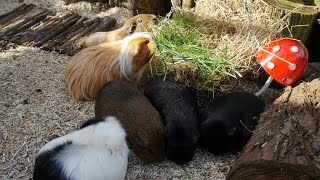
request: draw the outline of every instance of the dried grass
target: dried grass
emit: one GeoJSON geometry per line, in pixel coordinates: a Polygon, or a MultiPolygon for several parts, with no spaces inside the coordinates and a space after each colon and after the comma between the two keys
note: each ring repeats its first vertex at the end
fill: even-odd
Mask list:
{"type": "MultiPolygon", "coordinates": [[[[224,50],[223,55],[234,67],[231,72],[220,68],[221,73],[213,74],[213,77],[206,75],[204,79],[201,73],[202,69],[197,68],[191,63],[182,60],[168,65],[164,68],[161,64],[161,60],[157,58],[153,61],[153,65],[151,70],[153,74],[169,74],[174,75],[177,79],[198,89],[217,89],[225,91],[231,90],[225,87],[238,81],[243,75],[247,73],[251,74],[257,71],[257,64],[254,57],[257,48],[271,40],[281,36],[279,33],[283,30],[287,22],[287,18],[281,18],[281,13],[268,5],[261,0],[258,0],[247,6],[249,10],[246,10],[245,1],[233,1],[197,0],[195,9],[192,13],[199,17],[196,18],[202,25],[206,33],[204,34],[206,37],[203,43],[207,46],[213,49],[224,50]]],[[[221,54],[214,58],[220,58],[221,54]]]]}

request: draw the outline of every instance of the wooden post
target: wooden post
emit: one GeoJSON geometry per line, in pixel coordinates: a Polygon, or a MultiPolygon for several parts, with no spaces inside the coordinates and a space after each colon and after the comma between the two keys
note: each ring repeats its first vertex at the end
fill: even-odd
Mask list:
{"type": "Polygon", "coordinates": [[[289,29],[285,29],[282,33],[286,36],[291,36],[291,35],[295,38],[300,40],[305,43],[310,35],[311,31],[316,19],[316,17],[319,12],[320,5],[320,1],[318,0],[305,0],[301,1],[293,0],[263,0],[266,2],[271,5],[275,7],[286,11],[286,13],[292,13],[291,19],[290,20],[289,29]]]}
{"type": "Polygon", "coordinates": [[[239,158],[235,163],[227,177],[228,180],[248,179],[253,180],[288,179],[313,179],[315,180],[320,178],[320,89],[320,79],[318,77],[310,82],[304,82],[293,88],[290,87],[286,88],[284,93],[271,105],[266,112],[262,114],[257,127],[248,143],[243,150],[239,158]]]}

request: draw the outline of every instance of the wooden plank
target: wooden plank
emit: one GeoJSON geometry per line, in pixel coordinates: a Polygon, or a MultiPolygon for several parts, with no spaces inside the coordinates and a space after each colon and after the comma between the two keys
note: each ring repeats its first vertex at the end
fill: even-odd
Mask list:
{"type": "Polygon", "coordinates": [[[310,35],[314,24],[316,20],[316,16],[318,15],[309,15],[294,13],[291,15],[290,24],[289,23],[290,32],[288,29],[284,29],[283,34],[286,36],[291,36],[302,41],[302,42],[306,43],[310,35]]]}
{"type": "Polygon", "coordinates": [[[262,0],[269,4],[273,6],[278,8],[296,13],[307,15],[313,15],[318,13],[320,9],[319,10],[320,5],[320,1],[316,0],[305,0],[301,1],[293,0],[262,0]]]}

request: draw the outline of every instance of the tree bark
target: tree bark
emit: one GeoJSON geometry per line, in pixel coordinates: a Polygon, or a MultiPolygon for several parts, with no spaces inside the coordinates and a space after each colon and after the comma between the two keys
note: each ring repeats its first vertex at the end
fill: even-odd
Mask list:
{"type": "Polygon", "coordinates": [[[302,83],[293,88],[289,87],[285,89],[285,91],[271,106],[266,112],[261,115],[259,123],[250,140],[243,150],[239,158],[235,163],[228,175],[227,179],[231,180],[238,179],[248,179],[252,180],[259,179],[320,179],[320,81],[319,77],[311,81],[302,83]]]}

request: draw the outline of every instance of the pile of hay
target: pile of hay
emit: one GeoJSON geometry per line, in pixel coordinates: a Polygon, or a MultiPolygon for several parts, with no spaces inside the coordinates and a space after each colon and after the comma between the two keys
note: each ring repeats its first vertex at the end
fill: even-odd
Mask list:
{"type": "Polygon", "coordinates": [[[287,22],[287,17],[281,18],[281,13],[260,0],[245,5],[245,1],[215,1],[197,0],[196,6],[192,12],[184,12],[180,10],[176,10],[172,19],[165,19],[160,23],[160,27],[155,32],[155,37],[158,44],[158,52],[152,63],[151,70],[152,75],[173,75],[178,80],[197,89],[221,89],[220,87],[239,80],[246,73],[252,73],[257,70],[256,61],[254,57],[256,51],[258,47],[273,39],[279,37],[287,22]],[[180,13],[184,14],[181,17],[180,13]]]}

